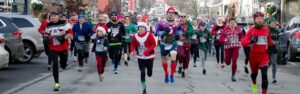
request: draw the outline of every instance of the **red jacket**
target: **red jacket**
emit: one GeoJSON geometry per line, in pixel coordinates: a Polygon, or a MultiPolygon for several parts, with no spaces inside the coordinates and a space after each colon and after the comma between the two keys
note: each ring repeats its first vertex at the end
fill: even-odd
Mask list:
{"type": "Polygon", "coordinates": [[[46,30],[46,26],[48,23],[48,21],[47,20],[43,20],[41,23],[40,27],[38,28],[38,32],[42,33],[41,34],[46,30]]]}
{"type": "Polygon", "coordinates": [[[235,29],[231,29],[230,27],[226,27],[221,34],[220,38],[220,42],[224,42],[224,49],[236,48],[240,48],[240,42],[243,37],[242,31],[241,31],[239,27],[235,27],[235,29]]]}
{"type": "Polygon", "coordinates": [[[219,42],[219,38],[218,37],[220,36],[218,32],[220,29],[222,33],[223,29],[227,26],[226,25],[224,22],[223,26],[219,26],[216,24],[214,25],[211,31],[211,35],[213,36],[215,37],[213,37],[215,41],[214,42],[215,45],[221,45],[221,42],[219,42]]]}
{"type": "Polygon", "coordinates": [[[264,27],[260,29],[252,28],[248,31],[242,42],[242,44],[245,48],[246,47],[251,45],[251,37],[262,37],[257,40],[259,41],[258,42],[254,43],[253,43],[252,47],[251,52],[260,53],[266,53],[267,51],[268,46],[270,46],[274,45],[274,44],[270,36],[270,30],[266,27],[264,27]],[[261,44],[259,45],[260,41],[264,41],[260,43],[265,43],[266,43],[265,45],[261,45],[261,44]]]}
{"type": "Polygon", "coordinates": [[[155,39],[153,34],[149,32],[145,32],[147,33],[141,34],[138,33],[133,36],[130,46],[130,50],[131,52],[135,51],[135,48],[138,48],[137,57],[139,59],[154,59],[155,57],[154,49],[155,49],[156,44],[155,39]],[[143,39],[144,41],[144,50],[140,43],[142,43],[143,39]],[[146,36],[147,34],[147,38],[146,36]]]}

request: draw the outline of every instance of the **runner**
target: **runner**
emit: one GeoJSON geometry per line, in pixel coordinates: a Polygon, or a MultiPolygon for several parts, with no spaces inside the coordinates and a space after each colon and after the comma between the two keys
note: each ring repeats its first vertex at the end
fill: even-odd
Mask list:
{"type": "MultiPolygon", "coordinates": [[[[75,41],[73,38],[71,41],[70,49],[73,61],[74,62],[78,62],[77,55],[77,53],[75,45],[75,41]]],[[[70,19],[68,21],[69,24],[73,27],[76,22],[77,24],[78,20],[78,16],[76,12],[72,12],[71,15],[70,19]]]]}
{"type": "Polygon", "coordinates": [[[102,82],[104,78],[104,76],[103,75],[106,63],[108,58],[107,57],[107,52],[109,48],[109,43],[107,39],[105,38],[106,32],[106,31],[103,27],[99,26],[96,30],[96,34],[97,34],[95,39],[94,40],[94,44],[92,48],[92,52],[94,52],[96,57],[97,65],[97,67],[99,79],[102,82]]]}
{"type": "Polygon", "coordinates": [[[76,49],[78,53],[78,57],[79,65],[78,70],[79,72],[83,70],[82,69],[84,65],[84,63],[88,63],[89,53],[91,37],[94,33],[93,29],[92,29],[88,23],[88,22],[85,21],[85,15],[82,13],[81,13],[78,18],[78,23],[74,24],[72,31],[73,31],[74,35],[74,37],[76,49]]]}
{"type": "Polygon", "coordinates": [[[194,33],[193,27],[191,23],[191,22],[188,21],[188,19],[187,15],[183,13],[183,14],[180,15],[180,29],[181,29],[179,33],[179,40],[177,41],[178,45],[177,51],[178,53],[179,68],[178,73],[181,74],[182,77],[185,78],[185,70],[187,70],[189,65],[190,53],[190,49],[191,37],[194,33]]]}
{"type": "MultiPolygon", "coordinates": [[[[277,65],[277,59],[278,53],[276,49],[273,50],[269,49],[270,61],[269,61],[270,63],[268,64],[272,65],[272,76],[273,80],[272,83],[277,83],[276,77],[277,65]]],[[[270,34],[272,39],[275,44],[276,45],[280,45],[279,41],[280,37],[279,34],[280,32],[276,29],[276,25],[277,26],[274,18],[272,18],[271,20],[270,18],[268,25],[269,23],[270,34]]]]}
{"type": "MultiPolygon", "coordinates": [[[[99,15],[99,20],[98,18],[99,23],[97,23],[94,27],[94,31],[97,31],[97,28],[101,27],[105,29],[105,31],[108,31],[108,28],[105,21],[105,15],[99,15]]],[[[95,39],[96,36],[93,36],[92,39],[95,39]]],[[[104,35],[105,37],[107,36],[105,35],[104,35]]],[[[95,33],[94,35],[96,35],[95,33]]],[[[107,33],[106,32],[106,34],[107,34],[107,33]]]]}
{"type": "Polygon", "coordinates": [[[178,28],[180,28],[178,25],[178,24],[174,18],[175,8],[171,7],[169,7],[167,11],[167,16],[169,16],[165,19],[160,20],[157,27],[157,33],[159,37],[160,35],[159,47],[160,45],[161,51],[162,64],[165,74],[165,83],[169,83],[169,82],[173,83],[175,82],[174,75],[175,70],[177,65],[176,62],[177,50],[177,46],[176,39],[175,38],[178,31],[178,28]],[[168,67],[168,59],[169,55],[171,58],[171,72],[169,76],[168,67]]]}
{"type": "Polygon", "coordinates": [[[200,54],[200,58],[202,65],[203,71],[201,72],[205,75],[206,73],[205,62],[207,59],[207,51],[209,50],[210,42],[212,39],[212,37],[209,31],[206,26],[208,25],[204,22],[201,22],[199,25],[199,30],[197,34],[197,36],[199,40],[198,39],[199,43],[200,54]]]}
{"type": "Polygon", "coordinates": [[[118,16],[117,12],[113,12],[110,14],[111,20],[111,21],[107,23],[107,27],[109,28],[108,33],[109,31],[108,35],[108,39],[110,44],[109,55],[110,59],[111,58],[113,65],[114,63],[114,68],[113,70],[114,74],[118,74],[118,73],[117,69],[120,62],[121,57],[121,53],[122,49],[121,51],[123,37],[125,33],[125,29],[123,23],[119,22],[117,19],[117,14],[118,16]]]}
{"type": "Polygon", "coordinates": [[[49,22],[46,26],[46,31],[49,36],[50,36],[49,45],[49,53],[52,60],[52,70],[55,83],[54,87],[54,91],[58,91],[60,90],[59,77],[59,71],[58,65],[59,67],[59,64],[62,69],[66,69],[67,65],[69,43],[68,45],[68,39],[72,39],[73,38],[73,34],[71,28],[71,27],[68,23],[59,20],[59,14],[56,12],[52,12],[50,15],[50,24],[49,22]],[[60,62],[60,64],[57,63],[60,62]],[[59,60],[57,59],[60,58],[59,60]]]}
{"type": "Polygon", "coordinates": [[[260,12],[256,12],[253,17],[255,23],[255,27],[249,30],[246,35],[242,43],[243,46],[246,47],[250,45],[252,45],[249,56],[251,72],[252,86],[251,86],[253,94],[257,94],[257,88],[256,78],[258,74],[259,69],[261,70],[262,80],[262,94],[267,94],[268,83],[267,70],[268,70],[269,56],[267,52],[268,45],[269,47],[270,45],[269,49],[276,49],[274,44],[270,36],[270,32],[268,28],[263,25],[264,23],[264,14],[260,12]]]}
{"type": "Polygon", "coordinates": [[[128,63],[130,59],[129,55],[130,49],[130,43],[134,34],[137,33],[137,30],[135,26],[133,25],[135,24],[132,24],[129,16],[125,16],[125,24],[124,22],[125,29],[124,44],[123,43],[124,56],[125,62],[124,62],[127,67],[128,65],[128,63]]]}
{"type": "Polygon", "coordinates": [[[197,67],[196,60],[197,62],[197,58],[199,58],[199,41],[197,35],[199,31],[199,24],[196,18],[191,19],[193,20],[192,23],[194,31],[194,33],[191,39],[191,47],[189,48],[191,48],[190,52],[192,57],[194,61],[194,63],[193,67],[197,67]]]}
{"type": "Polygon", "coordinates": [[[52,62],[51,64],[52,60],[51,62],[52,59],[50,59],[49,52],[49,37],[46,32],[45,29],[46,31],[46,26],[48,23],[48,16],[47,18],[48,14],[46,13],[44,13],[40,15],[42,19],[40,27],[38,29],[39,33],[41,33],[43,37],[43,41],[45,52],[45,53],[48,57],[48,63],[47,70],[50,71],[51,71],[51,66],[52,62]]]}
{"type": "Polygon", "coordinates": [[[232,63],[232,68],[231,66],[232,72],[232,76],[231,78],[234,83],[236,80],[235,75],[237,67],[237,60],[239,55],[240,43],[241,40],[243,36],[242,37],[242,33],[240,29],[237,25],[236,20],[235,18],[230,18],[229,21],[229,26],[225,28],[221,34],[220,39],[220,43],[221,41],[223,45],[224,43],[225,55],[225,62],[228,66],[229,65],[232,63]]]}
{"type": "MultiPolygon", "coordinates": [[[[243,47],[245,56],[245,63],[244,70],[246,74],[249,74],[248,65],[249,60],[249,56],[250,48],[252,47],[248,46],[247,47],[243,47]]],[[[253,19],[249,19],[247,25],[247,27],[243,28],[242,32],[243,34],[244,37],[248,31],[252,28],[254,27],[253,19]]]]}
{"type": "Polygon", "coordinates": [[[220,35],[223,30],[226,26],[225,22],[224,24],[224,19],[223,17],[219,17],[217,20],[217,24],[215,24],[211,31],[211,35],[214,36],[214,48],[215,46],[216,54],[217,62],[221,67],[222,69],[225,65],[224,64],[224,46],[221,42],[220,44],[219,38],[220,40],[220,35]],[[221,57],[221,62],[220,60],[221,57]]]}
{"type": "Polygon", "coordinates": [[[131,51],[130,49],[131,56],[133,56],[135,48],[137,48],[137,56],[136,56],[138,60],[139,68],[139,69],[141,73],[141,82],[143,93],[141,94],[147,94],[146,89],[146,80],[145,78],[146,74],[146,70],[147,68],[147,73],[148,77],[151,77],[152,75],[153,63],[155,56],[154,50],[156,46],[155,44],[156,44],[154,37],[155,36],[151,33],[146,31],[147,29],[147,24],[143,22],[140,22],[138,26],[138,33],[133,36],[130,46],[131,51]]]}

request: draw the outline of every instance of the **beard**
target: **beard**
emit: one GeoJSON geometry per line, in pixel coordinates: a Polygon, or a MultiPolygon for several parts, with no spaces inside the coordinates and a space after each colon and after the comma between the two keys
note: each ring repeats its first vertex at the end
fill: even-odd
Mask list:
{"type": "Polygon", "coordinates": [[[263,25],[265,24],[256,23],[255,24],[255,28],[260,29],[265,26],[263,25]]]}

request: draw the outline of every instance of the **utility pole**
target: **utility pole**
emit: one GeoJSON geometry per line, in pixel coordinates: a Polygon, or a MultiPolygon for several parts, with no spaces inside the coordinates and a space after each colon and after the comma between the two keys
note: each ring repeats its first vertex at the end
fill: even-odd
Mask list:
{"type": "Polygon", "coordinates": [[[23,11],[24,9],[23,14],[26,15],[28,14],[28,0],[24,0],[24,4],[23,9],[24,7],[23,11]]]}

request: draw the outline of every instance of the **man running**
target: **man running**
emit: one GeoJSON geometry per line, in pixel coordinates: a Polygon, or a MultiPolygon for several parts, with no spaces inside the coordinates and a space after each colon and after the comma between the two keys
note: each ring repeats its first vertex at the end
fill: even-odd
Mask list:
{"type": "Polygon", "coordinates": [[[207,51],[209,50],[210,42],[212,39],[212,37],[209,31],[206,26],[208,25],[204,22],[201,22],[199,25],[199,31],[197,32],[197,36],[199,40],[198,39],[199,43],[199,49],[196,50],[199,50],[200,48],[200,58],[202,65],[203,70],[202,72],[205,76],[206,74],[205,62],[207,59],[207,51]]]}
{"type": "Polygon", "coordinates": [[[183,14],[180,15],[180,25],[179,40],[177,41],[178,45],[177,43],[178,47],[177,50],[178,54],[179,68],[178,73],[181,74],[182,78],[185,78],[185,70],[187,70],[189,65],[190,53],[190,42],[191,44],[190,38],[193,34],[194,32],[192,24],[188,21],[188,19],[187,15],[183,13],[183,14]]]}
{"type": "Polygon", "coordinates": [[[73,34],[71,28],[71,27],[68,23],[59,20],[59,14],[56,12],[52,12],[50,15],[50,21],[46,26],[46,33],[50,36],[49,41],[49,53],[52,60],[52,70],[55,83],[54,87],[54,91],[58,91],[60,90],[59,77],[59,71],[58,65],[59,67],[59,64],[62,69],[66,69],[67,65],[68,54],[68,50],[69,46],[68,39],[72,39],[73,38],[73,34]],[[60,64],[57,63],[60,62],[60,64]]]}
{"type": "Polygon", "coordinates": [[[75,43],[76,49],[78,53],[78,57],[79,65],[78,71],[82,71],[82,66],[83,68],[84,63],[88,63],[89,52],[90,46],[91,37],[94,33],[93,29],[92,28],[88,23],[88,22],[85,21],[85,16],[84,14],[80,14],[78,18],[79,22],[75,24],[74,25],[72,31],[73,29],[75,43]]]}
{"type": "Polygon", "coordinates": [[[162,64],[165,74],[165,83],[170,83],[168,82],[175,83],[174,74],[177,64],[176,63],[177,52],[177,48],[176,37],[178,31],[179,33],[179,24],[174,18],[175,8],[171,7],[169,7],[167,11],[167,18],[165,19],[160,20],[157,27],[157,33],[159,37],[160,35],[159,47],[160,45],[161,51],[162,64]],[[169,76],[168,67],[168,57],[171,56],[171,72],[169,76]]]}
{"type": "Polygon", "coordinates": [[[267,49],[276,49],[276,48],[271,38],[269,29],[268,28],[264,26],[264,14],[260,12],[256,12],[253,17],[254,18],[255,26],[255,27],[249,30],[246,35],[242,43],[243,46],[246,47],[250,45],[252,45],[249,56],[251,72],[252,86],[251,86],[253,94],[257,94],[257,88],[256,78],[258,74],[259,69],[261,70],[262,80],[262,94],[267,94],[268,84],[268,79],[267,74],[269,59],[269,54],[267,53],[267,49]]]}
{"type": "Polygon", "coordinates": [[[118,74],[118,70],[117,69],[120,62],[121,57],[121,53],[123,37],[125,33],[125,29],[123,23],[119,22],[117,18],[118,15],[117,12],[113,12],[110,14],[111,20],[111,21],[107,23],[107,27],[109,28],[108,33],[109,31],[108,35],[108,39],[110,44],[109,43],[110,47],[109,52],[109,57],[111,58],[113,65],[114,63],[114,68],[113,70],[114,74],[118,74]]]}

